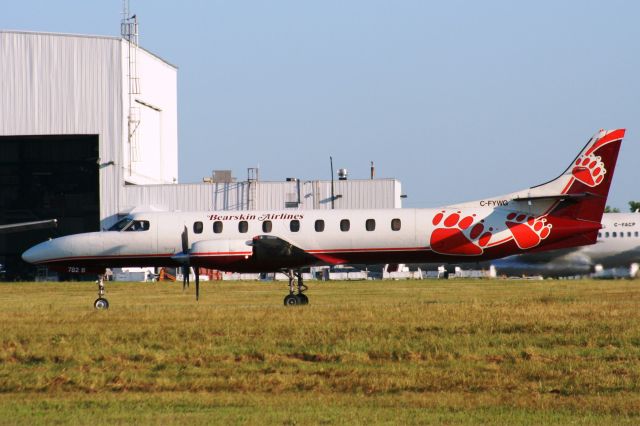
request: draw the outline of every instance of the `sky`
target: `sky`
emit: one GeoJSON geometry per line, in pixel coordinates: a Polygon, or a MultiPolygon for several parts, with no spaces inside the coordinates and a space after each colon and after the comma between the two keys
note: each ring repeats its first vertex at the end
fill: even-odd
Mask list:
{"type": "MultiPolygon", "coordinates": [[[[377,177],[391,177],[402,181],[405,207],[434,207],[508,193],[544,182],[562,173],[594,132],[600,129],[627,128],[608,203],[626,212],[628,200],[640,200],[640,47],[640,2],[579,0],[522,2],[506,1],[348,0],[196,1],[130,0],[130,9],[140,20],[140,45],[178,67],[179,180],[183,183],[200,181],[215,169],[231,169],[240,180],[246,178],[248,167],[260,167],[260,180],[283,180],[289,176],[306,180],[330,178],[329,156],[333,156],[334,168],[348,168],[350,178],[369,178],[370,160],[375,163],[377,177]]],[[[122,0],[23,0],[3,3],[0,29],[107,35],[119,35],[122,0]]]]}

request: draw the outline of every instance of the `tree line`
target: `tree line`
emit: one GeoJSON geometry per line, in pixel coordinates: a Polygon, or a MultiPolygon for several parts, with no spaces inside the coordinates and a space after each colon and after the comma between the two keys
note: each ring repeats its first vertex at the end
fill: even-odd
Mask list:
{"type": "MultiPolygon", "coordinates": [[[[629,201],[628,203],[629,207],[630,212],[640,212],[640,201],[629,201]]],[[[619,213],[620,209],[616,207],[612,207],[608,205],[605,208],[605,213],[619,213]]]]}

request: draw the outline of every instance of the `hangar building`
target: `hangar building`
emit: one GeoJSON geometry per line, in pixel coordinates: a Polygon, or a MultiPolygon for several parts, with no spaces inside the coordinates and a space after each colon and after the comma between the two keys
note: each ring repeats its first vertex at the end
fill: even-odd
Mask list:
{"type": "MultiPolygon", "coordinates": [[[[177,181],[177,67],[119,37],[113,37],[0,31],[0,224],[41,219],[58,218],[59,224],[55,236],[100,229],[100,220],[109,222],[118,212],[120,193],[125,184],[171,183],[177,181]]],[[[15,263],[16,254],[30,245],[44,239],[51,231],[27,232],[0,237],[0,254],[8,264],[15,263]]]]}
{"type": "Polygon", "coordinates": [[[169,210],[220,210],[306,208],[369,208],[400,208],[400,183],[393,179],[336,181],[335,198],[331,200],[330,181],[310,181],[262,182],[255,178],[240,182],[229,179],[193,184],[178,184],[177,67],[138,46],[136,22],[122,37],[12,31],[0,31],[0,224],[55,218],[60,222],[57,229],[0,235],[0,263],[7,264],[7,269],[28,274],[29,268],[20,259],[20,254],[28,247],[50,237],[93,231],[109,226],[120,216],[134,209],[155,208],[169,210]]]}

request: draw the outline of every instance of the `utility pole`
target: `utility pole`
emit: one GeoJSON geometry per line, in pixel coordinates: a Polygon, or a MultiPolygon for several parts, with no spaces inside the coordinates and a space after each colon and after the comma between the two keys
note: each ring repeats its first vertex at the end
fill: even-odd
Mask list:
{"type": "Polygon", "coordinates": [[[334,209],[335,196],[334,195],[334,178],[333,165],[332,156],[330,156],[331,177],[331,209],[334,209]]]}

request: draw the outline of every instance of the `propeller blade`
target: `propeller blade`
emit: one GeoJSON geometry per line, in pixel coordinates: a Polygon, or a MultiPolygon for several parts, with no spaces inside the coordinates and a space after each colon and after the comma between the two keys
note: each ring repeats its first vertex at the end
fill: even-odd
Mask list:
{"type": "Polygon", "coordinates": [[[183,291],[189,286],[190,264],[189,251],[189,247],[188,230],[185,224],[182,234],[181,232],[181,236],[182,250],[181,257],[184,263],[182,268],[183,272],[183,291]]]}
{"type": "Polygon", "coordinates": [[[190,273],[190,268],[188,265],[184,265],[182,268],[183,272],[183,290],[184,292],[185,288],[189,287],[189,283],[190,277],[189,279],[190,273]]]}
{"type": "Polygon", "coordinates": [[[199,268],[197,267],[193,269],[195,269],[195,279],[196,297],[196,301],[200,300],[199,299],[199,268]]]}
{"type": "Polygon", "coordinates": [[[186,254],[189,252],[189,246],[188,231],[186,226],[185,224],[183,231],[181,235],[182,245],[182,252],[186,254]]]}

